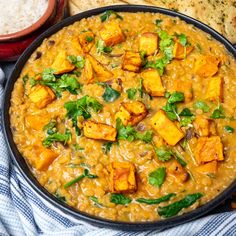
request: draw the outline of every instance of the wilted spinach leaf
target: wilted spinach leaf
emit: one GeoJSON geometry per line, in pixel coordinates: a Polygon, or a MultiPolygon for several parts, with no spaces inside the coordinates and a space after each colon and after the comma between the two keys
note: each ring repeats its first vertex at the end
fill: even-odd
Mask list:
{"type": "Polygon", "coordinates": [[[171,217],[176,215],[184,208],[186,208],[190,206],[195,203],[198,199],[202,197],[204,195],[201,193],[196,193],[194,194],[190,194],[188,195],[184,198],[180,200],[166,206],[160,207],[158,209],[158,214],[163,217],[166,218],[171,217]]]}
{"type": "Polygon", "coordinates": [[[155,199],[151,199],[139,198],[135,200],[140,203],[145,203],[149,205],[158,204],[162,202],[168,201],[169,200],[173,197],[177,195],[175,193],[171,193],[169,194],[168,194],[162,197],[155,199]]]}
{"type": "Polygon", "coordinates": [[[124,205],[131,203],[132,200],[128,197],[122,194],[118,194],[112,193],[110,197],[110,202],[117,204],[124,205]]]}

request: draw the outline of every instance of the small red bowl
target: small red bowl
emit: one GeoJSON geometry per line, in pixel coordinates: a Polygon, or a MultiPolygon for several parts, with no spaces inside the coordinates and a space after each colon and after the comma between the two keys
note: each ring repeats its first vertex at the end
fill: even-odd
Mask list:
{"type": "Polygon", "coordinates": [[[17,32],[9,34],[0,35],[0,61],[13,61],[17,60],[22,53],[31,43],[38,36],[49,27],[58,22],[65,16],[67,4],[67,0],[48,0],[48,6],[45,12],[38,21],[33,24],[29,27],[17,32]]]}

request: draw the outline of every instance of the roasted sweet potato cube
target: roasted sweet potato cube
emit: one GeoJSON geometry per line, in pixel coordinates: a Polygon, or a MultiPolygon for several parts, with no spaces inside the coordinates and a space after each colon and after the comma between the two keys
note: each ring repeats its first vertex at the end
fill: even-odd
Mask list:
{"type": "Polygon", "coordinates": [[[218,66],[220,62],[220,60],[213,56],[207,55],[209,56],[201,56],[195,61],[194,70],[197,75],[204,77],[210,77],[216,74],[218,70],[218,66]]]}
{"type": "Polygon", "coordinates": [[[38,108],[43,108],[53,101],[55,99],[55,95],[51,89],[49,87],[41,85],[37,84],[39,85],[34,86],[32,91],[29,95],[30,100],[34,103],[35,103],[38,108]]]}
{"type": "Polygon", "coordinates": [[[56,57],[52,65],[51,64],[51,68],[55,70],[55,73],[53,74],[61,74],[66,73],[71,71],[76,67],[73,64],[68,61],[66,52],[64,51],[60,51],[56,57]]]}
{"type": "Polygon", "coordinates": [[[109,80],[113,77],[113,73],[109,71],[98,61],[92,56],[91,55],[87,55],[86,57],[90,62],[94,71],[95,72],[97,77],[99,81],[104,82],[109,80]]]}
{"type": "Polygon", "coordinates": [[[87,84],[93,83],[94,81],[94,73],[92,65],[89,59],[87,58],[86,57],[84,68],[83,70],[85,79],[87,84]]]}
{"type": "Polygon", "coordinates": [[[210,121],[208,119],[203,116],[199,115],[197,115],[193,123],[195,131],[199,136],[204,137],[205,135],[205,137],[209,136],[210,132],[209,130],[210,126],[210,121]]]}
{"type": "Polygon", "coordinates": [[[121,119],[122,123],[126,126],[128,125],[129,121],[131,118],[131,116],[129,112],[121,105],[119,110],[115,115],[115,119],[119,119],[117,118],[121,119]]]}
{"type": "Polygon", "coordinates": [[[109,21],[111,22],[106,22],[103,26],[103,27],[100,31],[100,35],[102,39],[105,43],[106,46],[113,46],[122,42],[125,40],[125,37],[122,31],[118,22],[116,21],[109,21]]]}
{"type": "Polygon", "coordinates": [[[194,151],[195,157],[198,163],[198,164],[202,164],[213,161],[215,160],[220,161],[224,160],[223,151],[223,145],[219,136],[214,136],[210,137],[200,137],[197,142],[197,144],[194,151]]]}
{"type": "Polygon", "coordinates": [[[192,93],[192,81],[186,80],[175,80],[173,83],[174,91],[184,92],[182,93],[184,93],[185,101],[186,102],[190,102],[192,99],[193,94],[192,93]]]}
{"type": "Polygon", "coordinates": [[[217,161],[214,160],[214,161],[209,162],[205,164],[199,166],[195,168],[196,171],[203,174],[211,174],[215,175],[217,172],[217,161]]]}
{"type": "Polygon", "coordinates": [[[87,53],[90,51],[94,44],[94,35],[92,31],[87,31],[80,33],[78,37],[79,37],[79,41],[82,47],[84,52],[87,53]]]}
{"type": "Polygon", "coordinates": [[[116,128],[113,127],[109,125],[101,123],[97,123],[92,121],[85,121],[84,124],[84,136],[88,138],[96,139],[100,140],[115,141],[116,139],[117,132],[116,128]]]}
{"type": "Polygon", "coordinates": [[[135,175],[135,167],[132,163],[126,162],[112,162],[111,164],[110,183],[110,191],[114,193],[132,193],[137,190],[137,187],[135,175]]]}
{"type": "Polygon", "coordinates": [[[40,148],[37,152],[38,154],[38,158],[35,162],[35,167],[36,169],[41,171],[42,170],[47,170],[48,168],[51,164],[58,156],[59,155],[55,152],[49,149],[43,148],[44,147],[40,148]]]}
{"type": "Polygon", "coordinates": [[[38,131],[43,129],[44,126],[50,121],[50,117],[48,115],[36,114],[34,115],[26,115],[25,118],[26,125],[38,131]]]}
{"type": "Polygon", "coordinates": [[[120,110],[116,113],[115,118],[120,118],[122,122],[125,126],[129,124],[130,125],[134,125],[138,123],[145,118],[147,114],[147,110],[145,106],[142,102],[136,101],[132,101],[134,102],[130,102],[122,103],[120,107],[120,110]]]}
{"type": "Polygon", "coordinates": [[[222,101],[223,96],[223,81],[221,77],[216,76],[211,78],[210,77],[208,84],[206,92],[206,96],[205,98],[210,100],[211,101],[222,101]]]}
{"type": "Polygon", "coordinates": [[[149,69],[142,72],[141,76],[143,80],[143,85],[145,89],[150,95],[155,96],[164,96],[165,92],[165,90],[162,84],[162,82],[159,74],[157,70],[153,69],[149,69]]]}
{"type": "Polygon", "coordinates": [[[136,52],[126,51],[124,56],[122,64],[122,68],[123,70],[127,70],[133,72],[137,72],[139,71],[142,64],[142,60],[140,54],[136,52]]]}
{"type": "Polygon", "coordinates": [[[151,124],[154,129],[169,145],[173,146],[177,144],[184,136],[184,133],[170,120],[168,118],[163,110],[159,110],[151,119],[151,124]]]}
{"type": "Polygon", "coordinates": [[[146,53],[147,56],[154,54],[156,52],[158,52],[158,35],[155,33],[150,32],[146,32],[140,35],[142,36],[139,39],[139,51],[147,52],[146,53]]]}
{"type": "Polygon", "coordinates": [[[195,48],[192,45],[186,46],[185,47],[181,44],[179,42],[175,42],[173,50],[173,57],[176,59],[182,59],[186,58],[186,56],[190,54],[190,52],[195,48]]]}
{"type": "Polygon", "coordinates": [[[182,183],[187,181],[189,177],[189,175],[187,171],[186,171],[184,167],[182,167],[180,163],[178,161],[174,160],[170,165],[167,170],[169,174],[173,175],[176,179],[178,182],[182,183]]]}

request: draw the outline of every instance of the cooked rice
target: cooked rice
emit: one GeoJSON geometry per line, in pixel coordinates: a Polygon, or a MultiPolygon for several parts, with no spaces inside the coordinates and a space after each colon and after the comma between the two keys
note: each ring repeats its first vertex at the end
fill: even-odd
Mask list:
{"type": "Polygon", "coordinates": [[[6,34],[13,33],[19,31],[28,27],[34,23],[43,15],[47,8],[48,4],[48,0],[0,0],[0,35],[2,34],[6,34]]]}

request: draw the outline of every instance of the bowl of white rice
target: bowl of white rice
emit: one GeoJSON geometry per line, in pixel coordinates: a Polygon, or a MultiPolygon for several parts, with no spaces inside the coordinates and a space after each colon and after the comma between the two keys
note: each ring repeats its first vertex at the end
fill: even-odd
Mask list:
{"type": "Polygon", "coordinates": [[[57,22],[63,18],[66,5],[66,0],[0,0],[0,61],[14,61],[21,55],[24,50],[35,38],[49,27],[57,22]]]}

